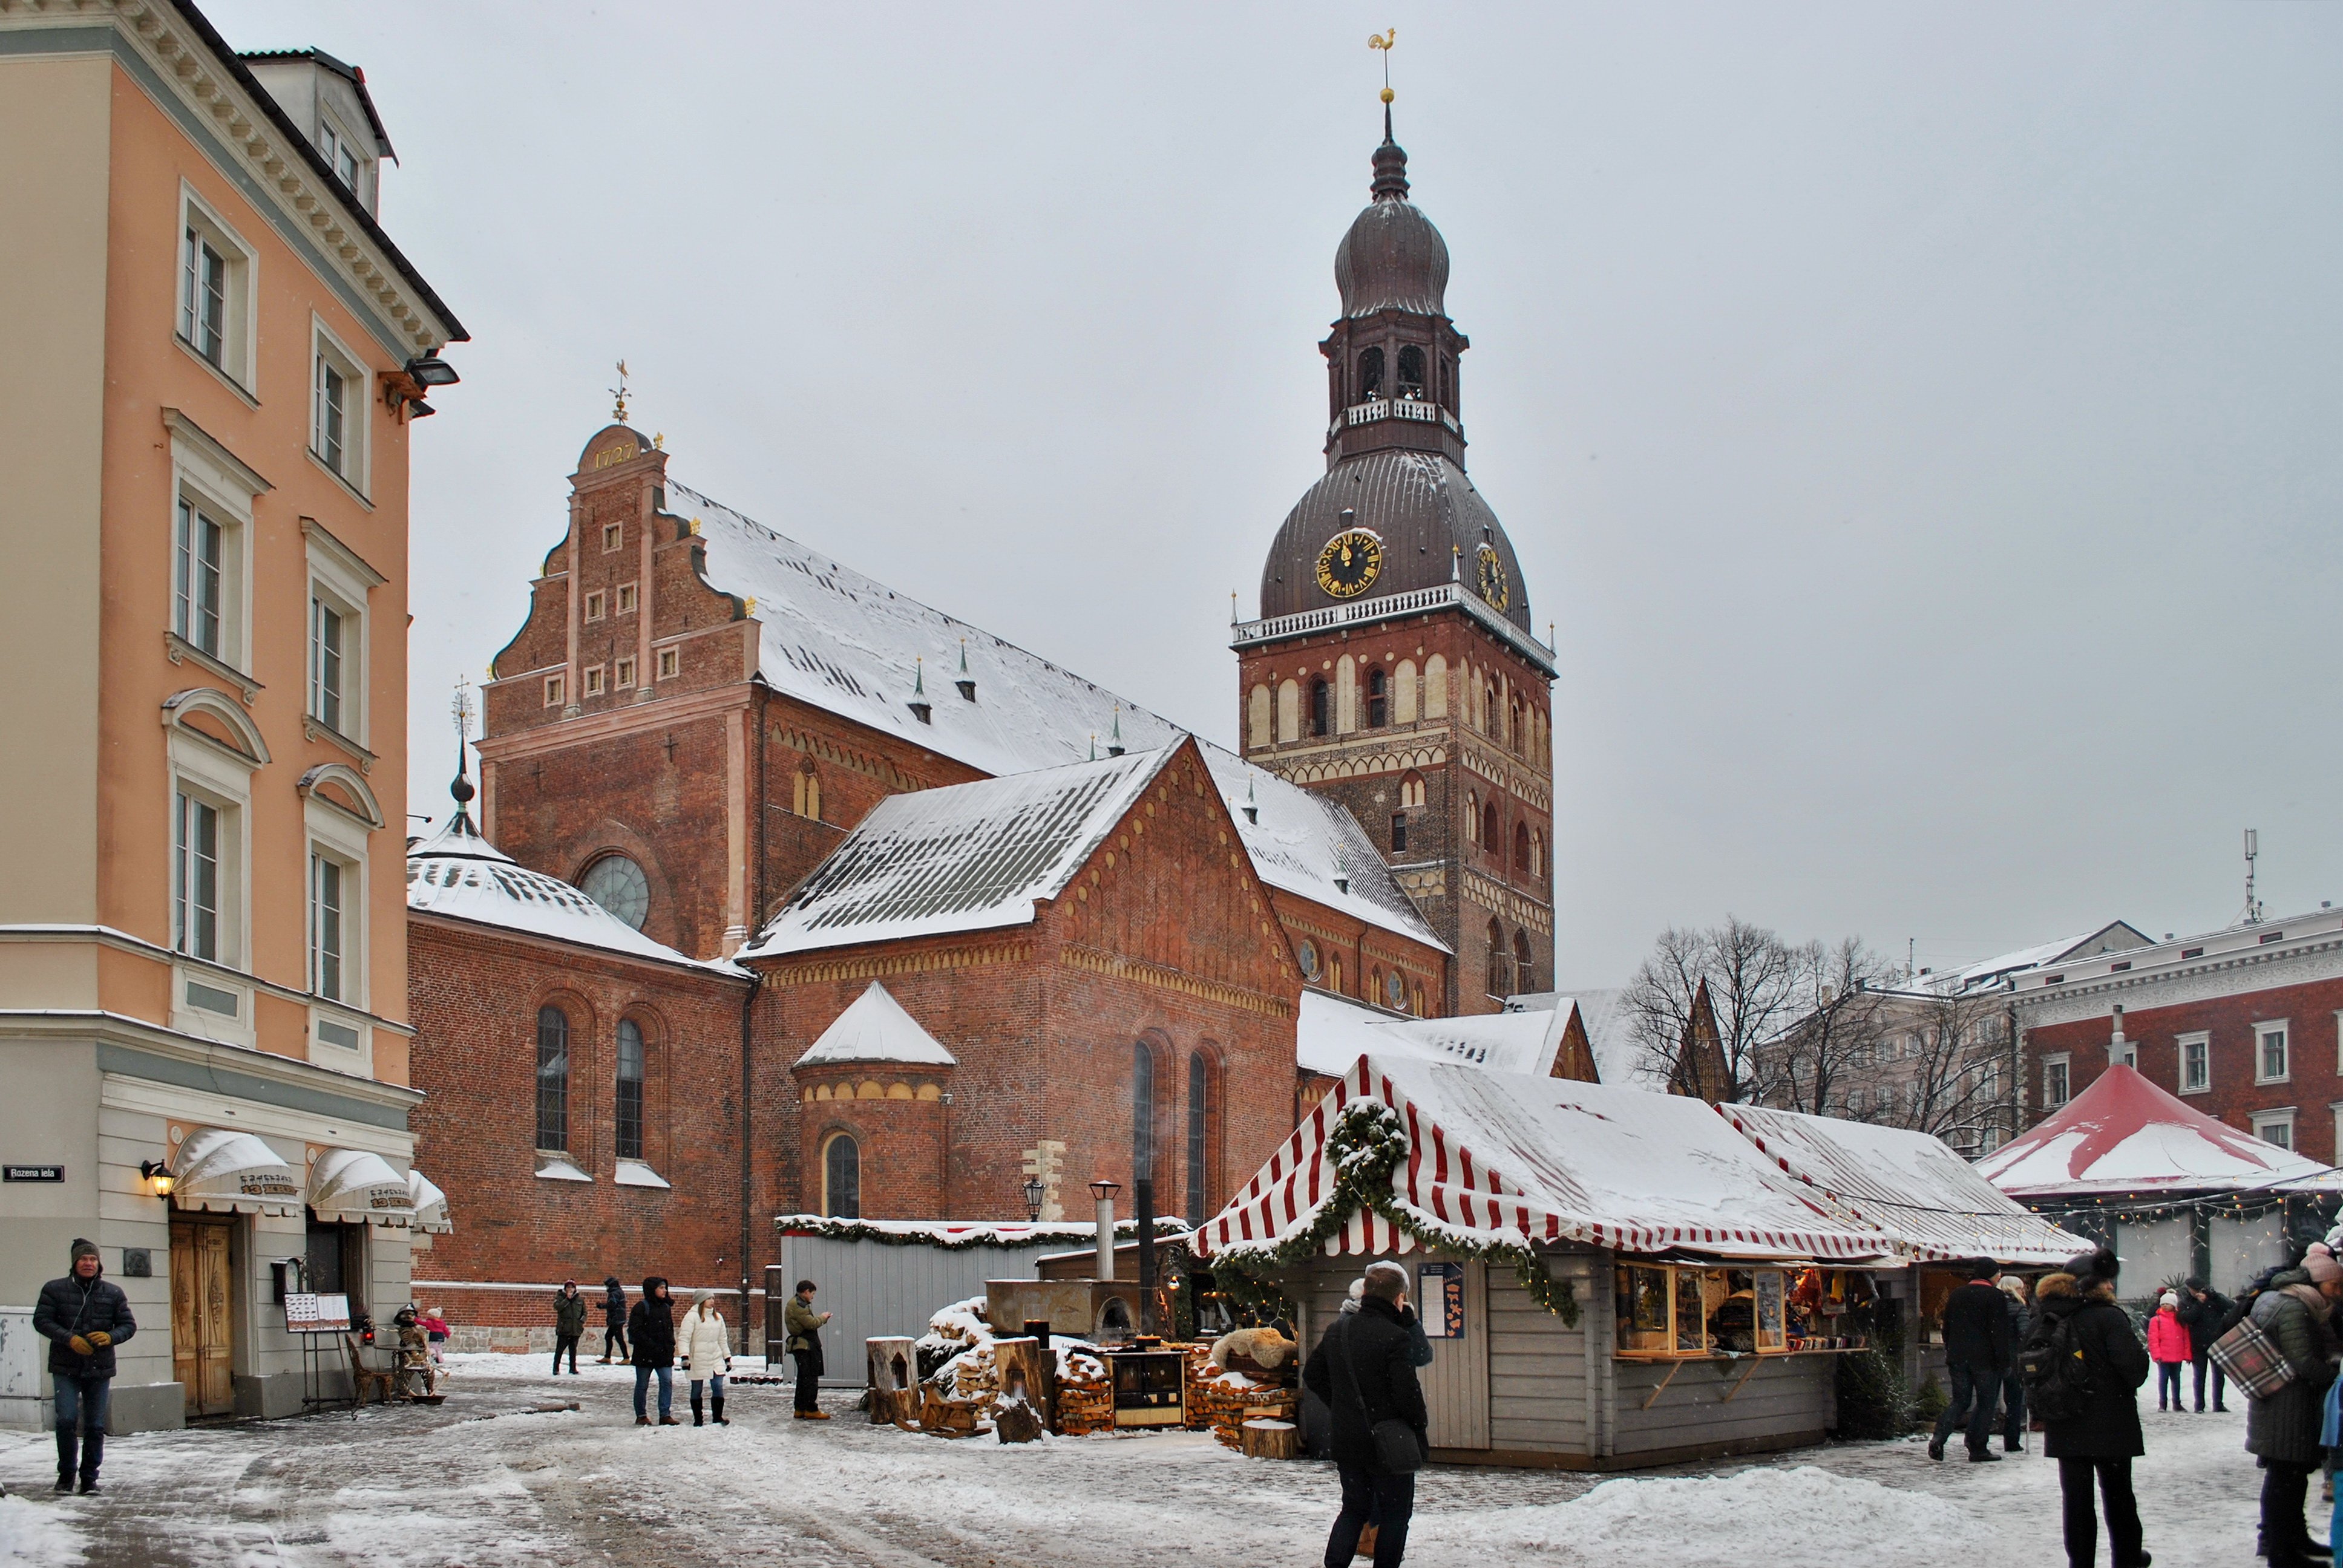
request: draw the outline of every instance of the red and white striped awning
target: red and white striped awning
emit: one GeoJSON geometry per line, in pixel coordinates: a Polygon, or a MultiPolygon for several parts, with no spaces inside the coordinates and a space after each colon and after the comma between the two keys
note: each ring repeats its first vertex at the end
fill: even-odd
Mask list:
{"type": "MultiPolygon", "coordinates": [[[[1326,1143],[1343,1109],[1359,1100],[1376,1100],[1398,1113],[1409,1151],[1393,1174],[1391,1201],[1420,1231],[1452,1234],[1466,1243],[1574,1241],[1640,1254],[1681,1249],[1723,1257],[1865,1260],[1897,1251],[1896,1239],[1875,1225],[1834,1211],[1825,1198],[1775,1167],[1701,1100],[1398,1058],[1363,1056],[1238,1195],[1191,1239],[1200,1257],[1270,1249],[1314,1223],[1336,1187],[1326,1143]]],[[[1414,1244],[1390,1221],[1365,1211],[1349,1215],[1324,1245],[1330,1256],[1393,1255],[1414,1244]]]]}

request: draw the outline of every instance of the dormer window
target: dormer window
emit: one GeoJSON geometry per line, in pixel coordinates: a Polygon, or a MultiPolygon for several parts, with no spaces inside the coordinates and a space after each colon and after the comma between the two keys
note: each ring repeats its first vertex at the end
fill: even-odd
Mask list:
{"type": "Polygon", "coordinates": [[[318,148],[337,176],[354,196],[360,193],[359,176],[362,160],[354,139],[343,133],[331,121],[321,121],[317,138],[318,148]]]}

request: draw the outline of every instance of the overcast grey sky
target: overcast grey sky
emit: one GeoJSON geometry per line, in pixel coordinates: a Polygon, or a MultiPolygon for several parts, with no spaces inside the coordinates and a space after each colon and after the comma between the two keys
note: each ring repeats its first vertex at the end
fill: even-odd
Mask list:
{"type": "Polygon", "coordinates": [[[619,356],[634,369],[637,424],[665,434],[678,479],[1225,743],[1237,720],[1228,593],[1252,614],[1262,551],[1318,471],[1332,248],[1366,194],[1380,83],[1367,33],[1396,22],[1397,121],[1418,199],[1449,240],[1473,474],[1516,541],[1536,619],[1556,623],[1558,973],[1566,985],[1617,983],[1663,926],[1741,914],[1799,937],[1851,934],[1944,965],[2127,918],[2155,934],[2226,924],[2242,902],[2239,829],[2260,828],[2265,897],[2280,914],[2343,895],[2334,812],[2343,343],[2343,7],[2318,5],[1261,6],[319,5],[206,0],[236,47],[318,45],[363,65],[404,162],[385,178],[384,221],[474,334],[415,449],[415,809],[444,809],[449,689],[512,636],[619,356]]]}

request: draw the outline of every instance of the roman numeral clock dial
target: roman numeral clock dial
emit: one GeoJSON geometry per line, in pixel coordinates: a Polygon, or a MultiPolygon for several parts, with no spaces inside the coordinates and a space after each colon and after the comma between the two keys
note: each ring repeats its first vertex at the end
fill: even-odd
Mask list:
{"type": "Polygon", "coordinates": [[[1325,544],[1316,562],[1316,579],[1322,591],[1336,598],[1351,598],[1365,591],[1378,578],[1383,562],[1383,545],[1377,534],[1363,528],[1351,528],[1337,534],[1325,544]]]}

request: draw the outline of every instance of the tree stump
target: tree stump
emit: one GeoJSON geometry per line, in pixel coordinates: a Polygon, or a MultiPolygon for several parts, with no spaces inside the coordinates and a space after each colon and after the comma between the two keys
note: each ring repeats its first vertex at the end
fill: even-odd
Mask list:
{"type": "Polygon", "coordinates": [[[912,1415],[917,1408],[915,1342],[908,1337],[874,1336],[866,1341],[866,1370],[870,1396],[868,1402],[870,1419],[873,1424],[886,1424],[912,1415]]]}
{"type": "Polygon", "coordinates": [[[999,1398],[1005,1403],[1021,1397],[1031,1403],[1044,1428],[1056,1426],[1055,1352],[1042,1349],[1036,1339],[1022,1337],[996,1339],[992,1345],[999,1398]]]}
{"type": "Polygon", "coordinates": [[[1294,1459],[1300,1454],[1300,1434],[1297,1425],[1292,1422],[1265,1418],[1257,1418],[1244,1422],[1240,1431],[1240,1451],[1244,1456],[1269,1459],[1294,1459]]]}
{"type": "Polygon", "coordinates": [[[993,1416],[995,1431],[1000,1442],[1006,1443],[1021,1443],[1038,1441],[1045,1432],[1041,1419],[1031,1404],[1021,1401],[996,1405],[993,1416]]]}

